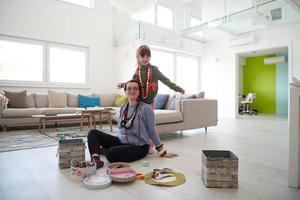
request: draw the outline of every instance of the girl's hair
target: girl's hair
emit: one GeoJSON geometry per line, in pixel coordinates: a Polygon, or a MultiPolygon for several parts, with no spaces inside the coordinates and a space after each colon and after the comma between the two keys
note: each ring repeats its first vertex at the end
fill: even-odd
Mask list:
{"type": "Polygon", "coordinates": [[[142,87],[141,83],[137,80],[132,79],[132,80],[127,81],[124,86],[124,90],[126,93],[127,88],[127,84],[130,83],[137,83],[139,92],[138,100],[141,100],[142,91],[142,87]]]}
{"type": "Polygon", "coordinates": [[[137,56],[138,55],[142,57],[146,56],[151,57],[151,52],[150,48],[146,45],[142,45],[138,48],[137,52],[137,56]]]}

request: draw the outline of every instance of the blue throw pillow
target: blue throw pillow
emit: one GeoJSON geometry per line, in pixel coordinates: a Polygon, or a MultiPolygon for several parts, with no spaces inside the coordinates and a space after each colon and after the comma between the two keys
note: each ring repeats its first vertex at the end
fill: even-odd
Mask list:
{"type": "Polygon", "coordinates": [[[165,106],[168,100],[169,96],[169,94],[158,94],[155,98],[154,103],[155,101],[155,109],[164,109],[165,106]]]}
{"type": "Polygon", "coordinates": [[[100,106],[100,99],[99,97],[95,97],[80,95],[78,95],[79,105],[79,107],[84,108],[89,107],[93,107],[100,106]]]}

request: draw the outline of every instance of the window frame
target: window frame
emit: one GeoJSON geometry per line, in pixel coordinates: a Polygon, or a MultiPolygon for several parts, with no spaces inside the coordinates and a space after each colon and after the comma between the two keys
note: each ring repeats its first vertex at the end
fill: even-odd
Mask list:
{"type": "Polygon", "coordinates": [[[0,80],[0,86],[9,87],[23,87],[38,88],[42,87],[49,88],[76,88],[80,89],[84,88],[86,89],[90,88],[89,73],[89,47],[87,47],[71,44],[65,44],[54,42],[49,41],[26,38],[7,35],[0,34],[0,39],[2,40],[21,43],[28,44],[35,44],[42,45],[43,54],[43,66],[42,68],[43,72],[42,81],[34,81],[12,80],[0,80]],[[84,50],[86,56],[85,71],[86,72],[85,76],[85,83],[80,84],[76,83],[65,83],[49,82],[49,72],[50,68],[49,63],[49,46],[59,47],[78,50],[84,50]]]}

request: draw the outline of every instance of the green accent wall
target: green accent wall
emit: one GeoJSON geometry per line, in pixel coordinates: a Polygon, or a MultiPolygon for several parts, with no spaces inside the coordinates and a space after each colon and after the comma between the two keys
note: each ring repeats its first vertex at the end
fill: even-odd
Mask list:
{"type": "Polygon", "coordinates": [[[276,64],[268,65],[264,65],[264,58],[276,56],[277,55],[264,55],[266,56],[252,57],[246,58],[246,64],[243,71],[243,92],[246,96],[249,93],[256,93],[256,98],[251,106],[259,112],[257,113],[263,113],[276,114],[276,64]]]}

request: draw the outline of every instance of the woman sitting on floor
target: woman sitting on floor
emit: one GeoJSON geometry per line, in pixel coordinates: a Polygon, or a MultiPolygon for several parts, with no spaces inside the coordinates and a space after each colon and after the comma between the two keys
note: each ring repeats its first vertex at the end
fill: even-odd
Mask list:
{"type": "Polygon", "coordinates": [[[124,89],[128,98],[128,102],[123,105],[120,110],[120,118],[118,123],[119,133],[118,137],[111,135],[95,129],[88,132],[88,145],[92,161],[96,163],[97,168],[101,168],[105,163],[100,158],[101,149],[106,151],[106,157],[109,162],[129,162],[141,159],[146,156],[149,150],[149,143],[150,139],[153,141],[160,156],[170,158],[177,156],[177,154],[169,153],[165,150],[156,131],[155,125],[154,112],[148,104],[139,101],[142,88],[140,84],[137,80],[130,80],[125,85],[124,89]]]}

